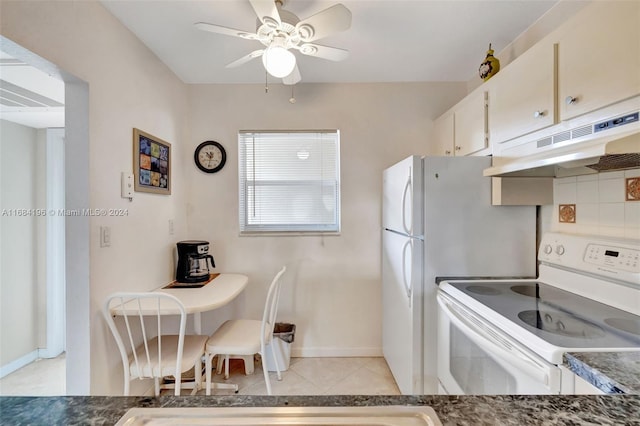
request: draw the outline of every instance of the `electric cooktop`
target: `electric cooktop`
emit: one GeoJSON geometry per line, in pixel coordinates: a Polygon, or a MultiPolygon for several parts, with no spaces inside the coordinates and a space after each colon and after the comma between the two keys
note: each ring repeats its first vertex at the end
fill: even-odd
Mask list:
{"type": "Polygon", "coordinates": [[[491,310],[552,345],[567,348],[625,348],[640,347],[640,317],[613,307],[537,281],[452,281],[448,283],[460,292],[462,297],[470,302],[468,306],[482,316],[485,309],[491,310]]]}

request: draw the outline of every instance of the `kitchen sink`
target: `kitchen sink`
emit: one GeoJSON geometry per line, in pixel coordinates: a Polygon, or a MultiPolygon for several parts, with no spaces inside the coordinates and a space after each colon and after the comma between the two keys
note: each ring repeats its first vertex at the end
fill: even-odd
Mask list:
{"type": "Polygon", "coordinates": [[[421,406],[371,406],[369,407],[222,407],[190,408],[186,407],[174,408],[132,408],[119,420],[116,426],[133,426],[176,425],[187,426],[191,425],[230,426],[261,426],[276,425],[299,426],[307,425],[320,426],[340,426],[344,425],[375,426],[442,426],[435,412],[431,407],[421,406]]]}

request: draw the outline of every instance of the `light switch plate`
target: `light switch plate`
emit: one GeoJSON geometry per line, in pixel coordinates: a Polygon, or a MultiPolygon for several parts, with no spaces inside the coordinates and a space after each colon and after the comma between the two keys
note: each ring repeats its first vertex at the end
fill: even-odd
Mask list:
{"type": "Polygon", "coordinates": [[[110,231],[110,227],[106,226],[101,226],[100,229],[100,247],[110,247],[110,238],[111,236],[110,231]]]}

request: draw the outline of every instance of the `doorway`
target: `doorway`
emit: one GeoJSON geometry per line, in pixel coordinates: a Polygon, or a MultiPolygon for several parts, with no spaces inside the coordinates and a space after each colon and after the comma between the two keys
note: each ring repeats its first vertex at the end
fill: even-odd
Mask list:
{"type": "MultiPolygon", "coordinates": [[[[75,217],[70,221],[66,211],[73,209],[85,209],[89,207],[88,174],[88,84],[4,37],[0,36],[1,51],[0,56],[0,86],[3,96],[0,124],[29,134],[30,122],[16,123],[13,112],[32,113],[32,120],[44,119],[44,124],[36,124],[35,158],[31,170],[18,167],[17,171],[28,178],[22,180],[2,167],[0,208],[9,214],[19,211],[29,219],[21,224],[30,229],[25,238],[11,234],[12,228],[6,220],[0,228],[0,261],[0,299],[2,303],[2,347],[14,347],[14,352],[0,354],[0,377],[40,359],[54,360],[48,363],[58,369],[67,362],[77,367],[62,374],[66,394],[89,394],[89,218],[75,217]],[[5,306],[17,306],[14,299],[23,287],[25,304],[19,307],[29,314],[28,327],[16,327],[14,319],[5,315],[5,306]],[[13,67],[24,67],[19,74],[29,76],[46,76],[38,88],[26,88],[27,82],[12,80],[13,67]],[[59,113],[63,120],[54,125],[46,121],[47,113],[59,113]],[[19,279],[27,270],[32,272],[28,285],[10,274],[12,268],[19,279]],[[34,184],[33,196],[23,197],[25,183],[34,184]],[[25,255],[12,257],[15,244],[22,245],[25,255]],[[29,269],[14,263],[16,259],[28,263],[29,269]],[[15,205],[9,205],[13,198],[22,199],[15,205]],[[17,346],[7,339],[21,339],[17,346]],[[56,93],[55,85],[61,86],[56,93]]],[[[21,164],[5,155],[13,149],[24,150],[22,146],[14,144],[9,149],[4,136],[0,160],[4,164],[21,164]]]]}

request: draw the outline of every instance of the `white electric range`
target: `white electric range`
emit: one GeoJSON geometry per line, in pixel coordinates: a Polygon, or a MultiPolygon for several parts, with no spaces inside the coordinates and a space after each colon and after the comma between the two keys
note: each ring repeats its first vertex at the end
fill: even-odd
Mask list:
{"type": "Polygon", "coordinates": [[[455,280],[441,282],[438,291],[438,376],[441,392],[451,394],[547,394],[574,393],[574,374],[562,365],[564,352],[640,351],[640,241],[548,233],[543,236],[538,256],[540,264],[538,279],[455,280]]]}

